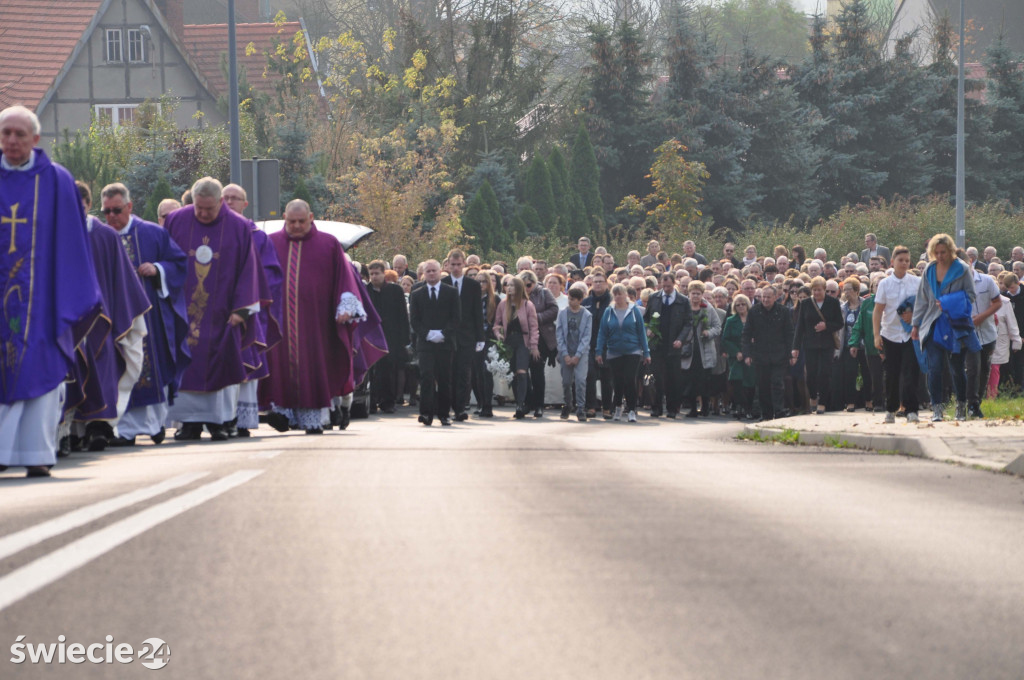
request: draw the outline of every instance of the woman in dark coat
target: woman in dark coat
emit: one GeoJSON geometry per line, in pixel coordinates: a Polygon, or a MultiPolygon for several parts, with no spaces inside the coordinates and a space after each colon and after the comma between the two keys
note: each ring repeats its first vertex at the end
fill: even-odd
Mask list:
{"type": "Polygon", "coordinates": [[[832,364],[838,351],[834,334],[843,329],[844,323],[838,299],[826,295],[826,283],[824,278],[816,277],[810,282],[811,297],[801,302],[798,307],[792,356],[798,359],[803,351],[806,362],[806,375],[811,409],[820,414],[824,413],[829,399],[829,380],[832,364]]]}

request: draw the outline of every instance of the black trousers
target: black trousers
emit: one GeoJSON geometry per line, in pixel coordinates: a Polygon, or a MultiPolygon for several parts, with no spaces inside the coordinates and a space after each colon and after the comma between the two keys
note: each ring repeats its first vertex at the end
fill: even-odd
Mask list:
{"type": "Polygon", "coordinates": [[[762,417],[769,420],[775,418],[784,404],[785,392],[785,379],[789,366],[786,362],[777,363],[761,362],[754,360],[754,365],[757,381],[758,400],[760,405],[762,417]]]}
{"type": "Polygon", "coordinates": [[[833,360],[834,349],[830,347],[825,349],[813,348],[803,350],[806,357],[806,377],[810,400],[817,400],[819,405],[827,406],[830,393],[829,385],[833,360]]]}
{"type": "Polygon", "coordinates": [[[601,410],[610,411],[612,406],[613,390],[613,382],[611,369],[607,362],[602,367],[595,362],[595,352],[591,351],[588,357],[589,364],[587,376],[586,395],[587,408],[597,410],[598,406],[596,385],[599,379],[601,386],[601,410]]]}
{"type": "Polygon", "coordinates": [[[652,411],[661,413],[663,399],[665,401],[668,413],[678,413],[680,406],[683,381],[683,375],[681,367],[679,354],[670,354],[665,351],[654,351],[651,356],[651,371],[655,379],[652,400],[652,411]]]}
{"type": "Polygon", "coordinates": [[[875,355],[867,354],[866,358],[870,380],[870,388],[867,387],[867,381],[865,381],[865,393],[870,399],[874,408],[879,409],[883,407],[885,400],[885,385],[883,375],[883,363],[881,357],[875,353],[875,355]]]}
{"type": "Polygon", "coordinates": [[[452,364],[454,352],[449,348],[440,347],[436,348],[428,348],[418,350],[418,355],[420,382],[420,390],[419,413],[426,416],[437,417],[444,417],[449,414],[452,398],[452,364]]]}
{"type": "Polygon", "coordinates": [[[848,405],[862,406],[863,402],[872,400],[872,377],[869,370],[867,357],[863,349],[859,348],[856,358],[852,356],[849,347],[844,347],[841,354],[839,363],[840,373],[840,386],[842,397],[840,407],[844,407],[848,405]],[[856,386],[858,371],[862,377],[863,390],[858,391],[856,386]]]}
{"type": "Polygon", "coordinates": [[[637,376],[642,356],[630,354],[616,357],[607,361],[611,368],[614,382],[614,393],[613,402],[616,407],[620,406],[624,397],[626,402],[625,407],[626,412],[637,410],[637,376]]]}
{"type": "MultiPolygon", "coordinates": [[[[397,390],[397,379],[399,360],[395,355],[389,353],[375,363],[371,370],[371,401],[373,405],[378,405],[383,409],[393,408],[396,402],[397,390]]],[[[404,365],[404,358],[400,363],[404,365]]]]}
{"type": "Polygon", "coordinates": [[[483,351],[474,353],[472,372],[473,390],[478,405],[483,413],[490,413],[492,409],[493,391],[493,377],[486,367],[486,361],[487,353],[490,343],[488,342],[483,351]]]}
{"type": "Polygon", "coordinates": [[[710,369],[703,367],[702,358],[699,351],[699,347],[695,347],[691,362],[690,368],[683,370],[684,378],[688,385],[691,397],[691,411],[696,410],[698,396],[701,401],[701,410],[707,413],[710,409],[711,375],[710,369]]]}
{"type": "Polygon", "coordinates": [[[458,344],[453,359],[453,400],[452,407],[454,412],[458,414],[467,412],[472,388],[472,374],[475,355],[475,342],[468,345],[458,344]]]}
{"type": "Polygon", "coordinates": [[[920,377],[920,366],[911,340],[899,344],[883,337],[884,364],[886,394],[885,407],[888,412],[896,412],[902,403],[907,413],[919,411],[918,388],[920,377]]]}
{"type": "Polygon", "coordinates": [[[976,359],[969,359],[966,363],[968,403],[972,405],[979,405],[986,395],[989,375],[991,367],[991,358],[995,348],[995,341],[982,346],[980,353],[973,353],[978,355],[976,359]]]}

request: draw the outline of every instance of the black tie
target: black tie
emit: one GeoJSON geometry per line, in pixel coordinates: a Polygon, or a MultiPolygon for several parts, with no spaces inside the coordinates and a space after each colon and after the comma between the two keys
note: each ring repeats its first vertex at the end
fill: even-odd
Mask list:
{"type": "Polygon", "coordinates": [[[460,293],[459,286],[459,282],[458,280],[454,280],[453,282],[457,293],[458,294],[460,293]]]}
{"type": "Polygon", "coordinates": [[[437,297],[436,288],[434,287],[430,287],[431,293],[431,300],[436,303],[437,297]]]}

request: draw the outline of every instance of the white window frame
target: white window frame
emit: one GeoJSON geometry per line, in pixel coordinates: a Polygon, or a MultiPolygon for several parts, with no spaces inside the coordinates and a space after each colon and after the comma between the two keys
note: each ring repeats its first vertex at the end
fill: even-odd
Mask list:
{"type": "Polygon", "coordinates": [[[124,44],[122,32],[120,28],[108,29],[104,32],[105,40],[104,44],[106,61],[108,63],[123,63],[124,59],[124,44]],[[112,55],[112,48],[116,45],[116,55],[112,55]]]}
{"type": "Polygon", "coordinates": [[[147,63],[147,55],[145,35],[140,28],[128,28],[125,53],[127,63],[147,63]],[[133,54],[137,49],[142,54],[133,54]]]}
{"type": "Polygon", "coordinates": [[[93,106],[97,120],[101,120],[108,116],[111,128],[116,129],[134,120],[135,110],[139,108],[139,104],[100,104],[93,106]]]}

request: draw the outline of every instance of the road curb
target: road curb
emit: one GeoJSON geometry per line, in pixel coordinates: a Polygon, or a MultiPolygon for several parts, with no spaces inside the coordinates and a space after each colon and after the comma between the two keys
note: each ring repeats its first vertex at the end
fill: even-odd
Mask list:
{"type": "MultiPolygon", "coordinates": [[[[877,452],[883,451],[976,467],[998,472],[1006,472],[1024,477],[1024,454],[1007,466],[1004,462],[957,456],[941,439],[891,435],[869,435],[844,432],[807,432],[798,430],[800,444],[815,446],[834,447],[836,442],[846,442],[848,446],[841,447],[877,452]]],[[[767,427],[760,427],[756,425],[745,425],[744,433],[759,433],[763,438],[781,434],[787,428],[767,427]]]]}

